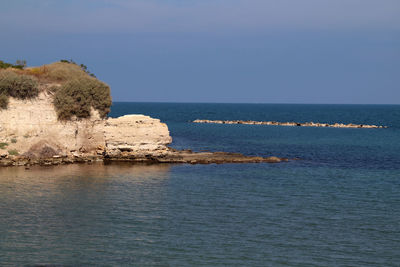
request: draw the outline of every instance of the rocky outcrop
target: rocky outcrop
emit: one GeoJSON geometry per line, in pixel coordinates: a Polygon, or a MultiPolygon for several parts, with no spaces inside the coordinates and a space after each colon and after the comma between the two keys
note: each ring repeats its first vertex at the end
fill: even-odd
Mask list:
{"type": "Polygon", "coordinates": [[[105,155],[108,157],[123,157],[126,155],[134,154],[140,157],[150,154],[156,156],[166,154],[166,145],[172,142],[167,125],[159,121],[161,120],[150,118],[149,116],[139,115],[126,115],[118,118],[110,118],[105,121],[104,125],[105,155]]]}
{"type": "Polygon", "coordinates": [[[142,115],[129,115],[118,118],[101,119],[93,109],[90,119],[74,119],[70,121],[59,121],[53,106],[51,94],[41,93],[37,98],[30,100],[18,100],[11,97],[7,110],[0,110],[0,159],[10,155],[32,159],[57,158],[67,158],[114,157],[119,157],[127,154],[152,155],[159,155],[168,151],[167,145],[172,141],[167,126],[158,120],[142,115]]]}
{"type": "Polygon", "coordinates": [[[207,120],[197,119],[192,122],[196,123],[200,123],[223,124],[239,124],[258,125],[262,125],[285,126],[291,126],[314,127],[321,127],[344,128],[370,128],[368,129],[375,128],[387,128],[387,126],[368,125],[362,124],[351,124],[335,123],[333,124],[323,123],[305,122],[307,123],[287,122],[265,121],[254,121],[232,120],[234,121],[226,120],[207,120]]]}
{"type": "Polygon", "coordinates": [[[127,115],[117,118],[101,119],[97,112],[93,110],[90,119],[73,119],[69,121],[58,121],[52,102],[52,97],[49,93],[41,92],[37,98],[29,100],[18,100],[11,97],[7,110],[0,110],[0,166],[26,165],[39,164],[44,165],[63,164],[76,162],[115,161],[145,162],[160,163],[228,163],[279,162],[287,160],[273,157],[268,158],[256,157],[250,157],[239,154],[218,152],[209,152],[197,153],[190,151],[178,151],[167,147],[172,141],[167,125],[159,120],[143,115],[127,115]]]}

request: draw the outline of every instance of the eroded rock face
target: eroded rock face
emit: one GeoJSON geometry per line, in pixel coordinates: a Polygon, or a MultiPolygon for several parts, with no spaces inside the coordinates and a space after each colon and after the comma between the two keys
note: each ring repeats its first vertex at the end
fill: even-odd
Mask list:
{"type": "Polygon", "coordinates": [[[166,124],[162,123],[157,119],[153,119],[148,116],[140,115],[128,115],[118,118],[102,119],[93,109],[91,119],[74,120],[66,122],[58,121],[56,112],[53,106],[51,94],[42,93],[34,100],[19,100],[11,98],[7,110],[0,110],[0,143],[4,143],[0,149],[0,154],[4,155],[9,154],[24,156],[32,158],[46,158],[55,156],[74,157],[101,155],[118,156],[125,153],[137,154],[163,154],[167,149],[167,145],[172,141],[166,124]]]}
{"type": "Polygon", "coordinates": [[[144,156],[149,154],[154,155],[158,155],[165,154],[167,150],[166,145],[172,142],[167,125],[165,123],[161,123],[159,119],[154,119],[148,116],[140,115],[126,115],[118,118],[110,118],[105,121],[104,131],[105,143],[105,150],[106,156],[114,157],[118,157],[122,155],[133,154],[140,156],[144,156]]]}

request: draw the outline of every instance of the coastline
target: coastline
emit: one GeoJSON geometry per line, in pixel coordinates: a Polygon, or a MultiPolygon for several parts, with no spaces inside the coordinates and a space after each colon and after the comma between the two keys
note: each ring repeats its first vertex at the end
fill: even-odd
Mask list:
{"type": "Polygon", "coordinates": [[[78,163],[109,162],[154,163],[220,164],[225,163],[275,163],[288,161],[288,159],[275,157],[267,157],[247,156],[238,153],[216,152],[194,152],[190,150],[176,150],[168,146],[172,143],[168,125],[153,117],[137,114],[124,115],[114,118],[101,118],[97,112],[92,108],[90,118],[73,118],[67,121],[59,120],[53,104],[53,97],[50,93],[42,92],[36,98],[28,100],[17,99],[10,97],[7,109],[0,110],[0,166],[24,166],[41,165],[45,166],[78,163]]]}

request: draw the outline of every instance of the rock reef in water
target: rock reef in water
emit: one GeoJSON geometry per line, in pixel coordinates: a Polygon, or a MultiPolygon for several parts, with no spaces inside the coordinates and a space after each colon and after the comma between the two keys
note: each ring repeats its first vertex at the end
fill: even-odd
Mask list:
{"type": "Polygon", "coordinates": [[[90,118],[65,121],[58,120],[51,95],[42,90],[38,97],[25,100],[10,98],[7,109],[0,110],[0,166],[31,165],[36,164],[47,165],[62,164],[78,162],[111,161],[147,162],[162,163],[189,163],[193,164],[224,163],[280,162],[287,160],[274,157],[265,158],[261,157],[250,157],[235,153],[213,152],[205,152],[197,153],[189,150],[181,151],[174,150],[168,146],[172,141],[167,125],[159,120],[143,115],[127,115],[117,118],[102,119],[96,110],[92,110],[90,118]]]}
{"type": "Polygon", "coordinates": [[[234,121],[226,120],[209,120],[197,119],[192,122],[197,123],[222,124],[237,124],[258,125],[262,125],[285,126],[291,126],[314,127],[320,127],[343,128],[362,128],[366,129],[377,128],[387,128],[387,126],[368,125],[362,124],[351,124],[335,123],[333,124],[323,123],[305,122],[307,123],[287,122],[265,121],[254,121],[232,120],[234,121]]]}

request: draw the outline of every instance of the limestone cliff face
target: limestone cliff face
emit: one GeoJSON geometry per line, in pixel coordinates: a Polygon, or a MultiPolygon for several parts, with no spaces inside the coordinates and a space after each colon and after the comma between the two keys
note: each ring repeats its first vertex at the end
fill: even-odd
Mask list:
{"type": "Polygon", "coordinates": [[[57,115],[52,103],[52,96],[42,92],[38,97],[32,100],[19,100],[11,98],[7,110],[0,110],[0,147],[0,156],[12,152],[31,157],[50,157],[58,155],[65,156],[82,156],[93,155],[116,156],[122,154],[159,155],[167,151],[167,145],[172,141],[167,126],[158,120],[142,115],[129,115],[118,118],[101,119],[94,110],[90,119],[76,120],[61,122],[57,120],[57,115]]]}
{"type": "Polygon", "coordinates": [[[172,142],[172,138],[170,137],[167,125],[163,123],[160,123],[160,120],[151,118],[149,116],[139,115],[127,115],[117,118],[110,118],[105,121],[104,132],[106,147],[105,151],[108,156],[119,156],[125,154],[134,152],[137,156],[144,156],[149,153],[153,155],[158,156],[166,152],[166,145],[172,142]]]}

